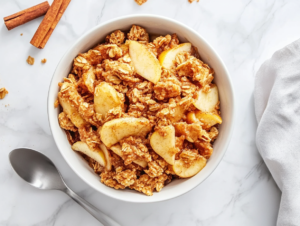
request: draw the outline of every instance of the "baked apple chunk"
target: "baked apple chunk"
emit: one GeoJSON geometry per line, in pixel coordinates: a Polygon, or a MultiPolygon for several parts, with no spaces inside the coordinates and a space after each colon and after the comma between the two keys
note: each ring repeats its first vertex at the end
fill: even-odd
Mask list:
{"type": "Polygon", "coordinates": [[[144,137],[150,132],[152,128],[148,119],[144,118],[140,118],[128,117],[129,118],[124,118],[114,119],[104,124],[100,131],[100,136],[102,141],[107,147],[111,147],[113,145],[117,143],[124,138],[131,136],[140,136],[144,137]]]}

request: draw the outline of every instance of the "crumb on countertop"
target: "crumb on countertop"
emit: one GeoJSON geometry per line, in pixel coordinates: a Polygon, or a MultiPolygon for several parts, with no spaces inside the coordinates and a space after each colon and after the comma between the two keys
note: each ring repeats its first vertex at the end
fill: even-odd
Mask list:
{"type": "Polygon", "coordinates": [[[45,58],[41,60],[41,63],[45,64],[47,62],[47,58],[46,60],[45,58]]]}
{"type": "MultiPolygon", "coordinates": [[[[141,5],[147,2],[147,0],[135,0],[135,2],[139,5],[141,5]]],[[[201,0],[188,0],[189,3],[195,2],[194,1],[198,2],[201,0]]]]}
{"type": "Polygon", "coordinates": [[[28,56],[27,60],[26,60],[28,64],[33,65],[35,60],[33,57],[29,56],[28,56]]]}
{"type": "Polygon", "coordinates": [[[141,5],[147,2],[147,0],[135,0],[135,2],[139,5],[141,5]]]}
{"type": "Polygon", "coordinates": [[[8,93],[9,92],[5,89],[7,88],[2,87],[4,88],[0,88],[0,99],[4,99],[4,98],[8,93]]]}
{"type": "Polygon", "coordinates": [[[19,34],[22,36],[23,36],[23,33],[19,34]]]}

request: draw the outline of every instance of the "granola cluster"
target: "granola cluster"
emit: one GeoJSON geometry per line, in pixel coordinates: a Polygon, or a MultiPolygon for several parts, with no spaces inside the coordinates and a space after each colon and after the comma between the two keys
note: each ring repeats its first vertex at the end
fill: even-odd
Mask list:
{"type": "MultiPolygon", "coordinates": [[[[140,133],[120,139],[117,144],[107,148],[105,158],[112,165],[110,169],[102,165],[94,159],[82,153],[82,155],[89,165],[101,178],[101,182],[110,187],[117,189],[133,189],[148,195],[152,195],[154,191],[158,192],[167,184],[179,177],[176,173],[173,166],[162,156],[155,152],[151,145],[150,139],[153,133],[157,133],[164,138],[168,134],[167,127],[172,126],[175,130],[175,143],[172,152],[176,153],[175,160],[181,160],[184,167],[188,168],[201,158],[209,159],[213,151],[212,143],[218,137],[218,129],[216,125],[206,126],[200,121],[190,123],[187,118],[188,113],[196,111],[195,102],[198,97],[199,91],[208,92],[212,86],[213,70],[199,59],[199,54],[193,46],[191,51],[177,54],[172,68],[162,68],[160,80],[155,84],[147,80],[135,71],[129,52],[129,44],[131,40],[136,41],[143,45],[157,58],[165,51],[175,48],[181,43],[176,34],[157,37],[153,41],[145,29],[134,24],[128,33],[117,30],[106,36],[105,43],[100,44],[85,53],[80,53],[74,60],[71,72],[59,85],[60,89],[55,107],[61,106],[63,111],[58,116],[59,125],[66,131],[67,137],[71,145],[80,141],[85,143],[89,149],[96,151],[104,145],[101,139],[101,130],[105,124],[117,119],[128,118],[146,118],[152,130],[148,134],[140,133]],[[107,94],[107,102],[116,103],[112,108],[107,108],[108,104],[96,102],[97,89],[104,85],[114,91],[107,94]]],[[[216,107],[216,114],[220,114],[218,105],[216,107]]],[[[136,1],[141,3],[146,1],[136,1]]]]}
{"type": "Polygon", "coordinates": [[[4,99],[7,94],[8,94],[8,90],[7,92],[6,88],[2,87],[4,88],[0,88],[0,99],[4,99]]]}

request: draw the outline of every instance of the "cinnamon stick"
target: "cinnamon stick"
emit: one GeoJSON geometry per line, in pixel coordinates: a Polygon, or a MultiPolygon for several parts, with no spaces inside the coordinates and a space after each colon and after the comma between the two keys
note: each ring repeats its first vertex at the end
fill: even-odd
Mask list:
{"type": "Polygon", "coordinates": [[[40,45],[50,29],[54,21],[62,4],[62,0],[54,0],[51,6],[47,12],[43,20],[39,26],[30,43],[36,47],[39,48],[40,45]]]}
{"type": "Polygon", "coordinates": [[[24,10],[6,17],[4,17],[4,22],[8,30],[10,30],[21,25],[26,23],[43,15],[46,14],[46,13],[50,7],[49,3],[46,1],[44,2],[24,10]]]}
{"type": "Polygon", "coordinates": [[[63,0],[63,1],[60,8],[58,13],[54,21],[46,35],[43,40],[39,46],[39,48],[43,49],[45,46],[51,35],[61,18],[68,6],[71,0],[63,0]]]}

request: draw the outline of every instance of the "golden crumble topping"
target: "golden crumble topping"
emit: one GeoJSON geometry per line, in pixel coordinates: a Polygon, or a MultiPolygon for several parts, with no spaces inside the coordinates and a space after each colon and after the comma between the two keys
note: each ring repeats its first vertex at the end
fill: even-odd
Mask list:
{"type": "Polygon", "coordinates": [[[130,136],[130,137],[122,139],[120,142],[120,143],[122,147],[122,157],[124,161],[124,164],[127,165],[131,163],[135,160],[143,160],[147,162],[151,162],[151,154],[150,156],[147,146],[146,148],[146,144],[147,140],[143,139],[144,138],[130,136]]]}
{"type": "Polygon", "coordinates": [[[157,177],[163,174],[164,170],[159,164],[157,161],[153,161],[149,163],[148,164],[149,169],[144,171],[147,173],[150,177],[157,177]]]}
{"type": "Polygon", "coordinates": [[[110,44],[115,44],[119,46],[124,43],[125,38],[125,34],[121,31],[119,30],[117,30],[111,33],[111,34],[106,36],[106,42],[110,44]]]}
{"type": "Polygon", "coordinates": [[[98,162],[91,158],[87,156],[83,156],[88,163],[91,168],[96,172],[94,173],[100,174],[104,171],[104,167],[99,164],[98,162]]]}
{"type": "Polygon", "coordinates": [[[188,124],[185,122],[177,122],[179,123],[174,123],[175,131],[176,131],[176,135],[180,136],[184,135],[186,140],[187,140],[190,142],[194,142],[198,140],[201,140],[210,141],[210,138],[208,134],[205,130],[203,130],[200,124],[196,123],[188,124]]]}
{"type": "Polygon", "coordinates": [[[120,183],[115,179],[113,178],[115,177],[117,173],[112,171],[105,171],[100,174],[101,180],[101,182],[108,186],[113,188],[116,189],[125,189],[125,186],[120,183]]]}
{"type": "Polygon", "coordinates": [[[158,177],[152,178],[147,174],[143,174],[136,180],[134,184],[130,186],[130,188],[142,192],[147,195],[149,196],[153,195],[153,191],[155,190],[159,192],[164,186],[164,182],[168,179],[168,176],[165,174],[163,174],[158,177]]]}
{"type": "Polygon", "coordinates": [[[77,130],[77,132],[73,132],[69,130],[65,130],[66,135],[69,142],[71,146],[72,145],[78,141],[80,141],[80,136],[78,132],[77,130]]]}
{"type": "Polygon", "coordinates": [[[200,85],[204,88],[204,92],[209,90],[209,85],[212,81],[214,77],[212,76],[213,72],[208,65],[203,63],[202,61],[198,59],[193,56],[189,56],[186,61],[178,65],[176,69],[178,73],[179,76],[182,76],[191,77],[193,81],[196,81],[200,83],[200,85]]]}
{"type": "Polygon", "coordinates": [[[66,130],[69,130],[75,132],[78,130],[77,128],[68,117],[66,113],[64,112],[62,112],[60,113],[58,118],[60,127],[66,130]]]}
{"type": "Polygon", "coordinates": [[[33,65],[35,60],[33,57],[29,56],[28,56],[27,60],[26,60],[28,64],[33,65]]]}
{"type": "Polygon", "coordinates": [[[168,50],[175,47],[179,44],[179,40],[178,39],[177,34],[173,34],[171,37],[171,35],[161,36],[156,38],[153,42],[156,48],[156,51],[157,55],[160,55],[162,51],[168,50]]]}
{"type": "Polygon", "coordinates": [[[128,40],[132,40],[142,42],[140,43],[145,43],[145,44],[149,42],[149,35],[144,28],[141,27],[136,25],[133,25],[130,31],[127,35],[128,40]]]}
{"type": "Polygon", "coordinates": [[[209,136],[212,142],[213,141],[216,139],[217,139],[219,132],[217,128],[216,127],[212,127],[209,132],[209,136]]]}
{"type": "Polygon", "coordinates": [[[45,64],[47,62],[47,58],[46,60],[45,58],[41,60],[41,63],[45,64]]]}
{"type": "Polygon", "coordinates": [[[180,160],[181,158],[184,162],[185,167],[187,167],[187,168],[193,164],[193,162],[197,160],[200,156],[198,152],[198,150],[194,149],[184,149],[180,154],[180,160]]]}
{"type": "Polygon", "coordinates": [[[159,100],[169,99],[170,98],[179,96],[181,93],[181,84],[176,77],[168,77],[170,78],[165,78],[161,79],[161,81],[157,83],[154,87],[155,98],[159,100]]]}
{"type": "Polygon", "coordinates": [[[121,184],[126,187],[130,186],[130,185],[134,184],[137,178],[135,170],[132,170],[128,169],[120,172],[117,172],[115,176],[113,178],[119,182],[121,184]]]}
{"type": "MultiPolygon", "coordinates": [[[[65,130],[67,138],[73,149],[79,152],[89,165],[101,178],[101,182],[107,186],[117,189],[133,189],[150,196],[154,192],[158,192],[169,183],[176,179],[194,176],[197,172],[192,168],[200,161],[207,161],[213,153],[213,143],[219,134],[218,126],[221,122],[219,101],[212,103],[210,95],[215,95],[210,91],[217,86],[212,84],[214,72],[208,65],[201,61],[196,48],[186,43],[189,47],[190,51],[182,51],[173,56],[168,67],[163,66],[165,58],[172,49],[182,46],[176,34],[160,36],[151,41],[145,28],[133,24],[126,36],[124,31],[117,30],[106,36],[105,42],[98,45],[84,53],[80,53],[74,59],[70,73],[59,85],[60,90],[54,106],[63,108],[58,117],[58,122],[61,128],[65,130]],[[138,52],[137,57],[145,59],[149,59],[144,63],[151,65],[138,70],[140,65],[136,64],[137,60],[132,54],[132,43],[135,43],[147,53],[138,52]],[[147,70],[158,66],[159,78],[155,81],[149,78],[147,70]],[[202,109],[209,109],[208,114],[202,109]],[[182,176],[180,172],[188,173],[182,176]]],[[[146,1],[136,1],[141,3],[146,1]]]]}
{"type": "Polygon", "coordinates": [[[204,157],[208,159],[212,154],[213,150],[212,146],[210,142],[203,141],[201,140],[197,140],[195,143],[195,147],[198,149],[200,154],[204,157]]]}
{"type": "Polygon", "coordinates": [[[4,88],[0,88],[0,99],[4,99],[7,94],[8,94],[8,90],[7,92],[6,88],[2,87],[4,88]]]}

